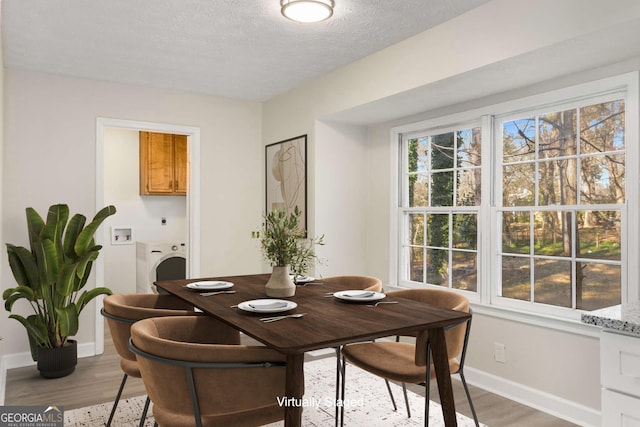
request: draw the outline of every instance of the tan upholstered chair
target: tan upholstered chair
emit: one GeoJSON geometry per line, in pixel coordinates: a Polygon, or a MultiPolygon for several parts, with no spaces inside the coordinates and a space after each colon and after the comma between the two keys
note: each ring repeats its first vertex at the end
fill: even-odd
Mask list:
{"type": "MultiPolygon", "coordinates": [[[[381,280],[375,277],[370,276],[348,275],[336,276],[324,278],[323,277],[322,282],[339,284],[344,286],[351,290],[361,289],[366,291],[377,292],[382,292],[383,289],[381,280]]],[[[333,348],[336,352],[336,400],[340,399],[339,392],[341,385],[342,361],[340,356],[341,346],[333,348]]],[[[335,411],[336,420],[339,416],[339,413],[343,408],[336,406],[335,411]]]]}
{"type": "Polygon", "coordinates": [[[144,383],[153,405],[153,414],[158,424],[164,427],[211,426],[254,426],[266,424],[284,419],[284,409],[278,403],[278,397],[285,396],[285,355],[265,347],[241,345],[238,331],[217,320],[207,316],[171,317],[146,319],[133,325],[130,347],[136,354],[144,383]]]}
{"type": "Polygon", "coordinates": [[[332,277],[324,278],[322,280],[323,282],[340,284],[345,286],[349,286],[350,289],[361,289],[374,292],[382,292],[382,282],[378,278],[367,276],[336,276],[332,277]]]}
{"type": "MultiPolygon", "coordinates": [[[[350,344],[343,347],[342,352],[343,358],[354,365],[383,378],[403,383],[402,384],[408,416],[411,417],[406,392],[405,383],[422,384],[426,386],[425,403],[425,426],[428,425],[429,382],[435,373],[430,358],[430,353],[428,345],[428,335],[425,331],[416,338],[416,343],[382,341],[350,344]]],[[[471,319],[464,323],[445,330],[445,337],[449,359],[449,366],[451,374],[459,374],[474,418],[475,424],[479,425],[464,375],[463,369],[471,323],[471,319]]],[[[423,302],[437,306],[470,313],[469,301],[466,297],[453,291],[437,289],[409,289],[388,293],[394,296],[423,302]]],[[[395,410],[396,406],[388,383],[387,384],[395,410]]],[[[344,379],[345,364],[343,360],[342,366],[344,379]]],[[[344,380],[342,392],[344,398],[344,380]]]]}
{"type": "MultiPolygon", "coordinates": [[[[135,355],[128,348],[128,343],[130,336],[130,328],[132,324],[139,320],[152,317],[162,316],[193,315],[194,309],[181,300],[169,295],[145,294],[116,294],[104,298],[104,308],[100,311],[106,319],[116,351],[121,358],[120,363],[121,368],[124,373],[110,416],[106,425],[110,427],[128,376],[137,378],[141,377],[135,355]]],[[[139,425],[143,425],[150,400],[148,398],[139,425]]]]}

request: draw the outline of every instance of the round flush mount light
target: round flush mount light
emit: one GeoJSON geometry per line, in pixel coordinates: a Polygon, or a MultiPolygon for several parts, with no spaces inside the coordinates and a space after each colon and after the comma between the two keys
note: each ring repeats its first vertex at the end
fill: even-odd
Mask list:
{"type": "Polygon", "coordinates": [[[333,15],[334,1],[332,0],[280,0],[282,16],[297,22],[307,23],[318,22],[327,19],[333,15]]]}

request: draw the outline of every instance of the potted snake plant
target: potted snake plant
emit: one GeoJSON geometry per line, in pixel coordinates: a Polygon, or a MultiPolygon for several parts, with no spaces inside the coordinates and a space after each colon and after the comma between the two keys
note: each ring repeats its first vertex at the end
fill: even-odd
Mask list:
{"type": "Polygon", "coordinates": [[[78,333],[80,312],[98,295],[110,295],[112,291],[105,287],[99,287],[84,291],[93,263],[97,259],[101,246],[95,244],[94,234],[104,220],[116,212],[115,206],[108,206],[99,211],[90,223],[85,226],[86,216],[76,213],[69,221],[69,207],[63,203],[50,206],[45,222],[32,207],[26,208],[26,216],[30,249],[7,243],[9,264],[18,286],[4,290],[3,298],[7,312],[11,312],[16,302],[22,300],[27,302],[33,313],[26,317],[13,313],[9,317],[18,321],[25,327],[29,341],[33,360],[37,362],[40,375],[46,378],[55,378],[67,375],[74,371],[77,360],[77,342],[68,338],[78,333]]]}

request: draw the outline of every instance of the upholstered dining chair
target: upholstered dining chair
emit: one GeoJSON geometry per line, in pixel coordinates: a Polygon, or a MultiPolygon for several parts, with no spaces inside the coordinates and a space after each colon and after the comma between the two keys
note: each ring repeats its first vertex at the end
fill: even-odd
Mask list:
{"type": "Polygon", "coordinates": [[[153,415],[160,426],[175,427],[208,426],[257,426],[284,419],[284,409],[278,403],[278,397],[285,396],[285,355],[266,347],[241,345],[238,331],[217,320],[207,316],[179,317],[152,318],[136,322],[131,329],[130,348],[137,356],[144,384],[153,405],[153,415]]]}
{"type": "MultiPolygon", "coordinates": [[[[382,292],[383,289],[381,280],[375,277],[358,275],[344,275],[340,276],[334,276],[321,279],[323,282],[339,284],[348,287],[348,289],[353,290],[361,289],[365,291],[378,292],[382,292]]],[[[339,392],[342,382],[341,374],[343,370],[342,367],[343,362],[340,356],[342,347],[339,346],[334,348],[336,355],[336,400],[340,399],[339,392]]],[[[336,420],[340,416],[338,415],[342,408],[336,406],[336,420]]]]}
{"type": "Polygon", "coordinates": [[[323,282],[340,284],[340,285],[349,286],[349,289],[360,289],[375,292],[382,292],[382,284],[381,280],[375,277],[367,276],[348,275],[346,276],[336,276],[324,278],[322,280],[323,282]]]}
{"type": "MultiPolygon", "coordinates": [[[[107,320],[113,343],[117,353],[120,357],[120,365],[124,374],[118,391],[106,426],[110,427],[128,377],[140,378],[141,376],[136,357],[128,348],[128,343],[130,336],[130,328],[132,324],[139,320],[152,317],[194,315],[194,308],[174,296],[151,294],[114,294],[104,298],[104,306],[101,313],[107,320]]],[[[140,421],[140,426],[144,424],[149,403],[148,397],[140,421]]]]}
{"type": "MultiPolygon", "coordinates": [[[[342,398],[344,398],[345,368],[345,360],[362,369],[385,379],[395,410],[396,406],[387,380],[392,380],[402,383],[408,418],[411,416],[406,391],[406,383],[425,385],[425,426],[428,426],[429,408],[429,386],[430,380],[435,374],[433,365],[431,361],[427,331],[417,335],[415,343],[401,342],[398,336],[395,342],[387,341],[368,342],[345,345],[342,350],[342,398]]],[[[464,374],[464,366],[471,324],[471,318],[464,323],[445,330],[445,338],[449,360],[449,367],[451,374],[459,373],[476,426],[479,424],[464,374]]],[[[463,295],[452,291],[437,289],[408,289],[388,293],[396,297],[410,299],[445,308],[471,313],[468,299],[463,295]]]]}

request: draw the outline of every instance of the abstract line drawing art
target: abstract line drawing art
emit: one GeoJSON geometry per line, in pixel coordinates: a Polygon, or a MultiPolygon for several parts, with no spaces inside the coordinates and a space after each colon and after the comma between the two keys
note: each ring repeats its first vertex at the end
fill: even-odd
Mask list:
{"type": "Polygon", "coordinates": [[[287,215],[294,212],[296,205],[302,213],[300,219],[302,228],[306,231],[307,212],[306,187],[307,161],[306,156],[307,134],[265,146],[266,196],[266,212],[273,210],[284,210],[287,215]]]}

